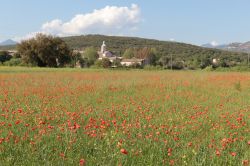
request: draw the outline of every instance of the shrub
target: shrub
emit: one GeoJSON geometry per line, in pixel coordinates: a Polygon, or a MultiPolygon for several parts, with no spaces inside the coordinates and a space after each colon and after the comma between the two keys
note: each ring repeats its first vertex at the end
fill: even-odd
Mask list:
{"type": "Polygon", "coordinates": [[[155,66],[149,65],[145,65],[143,68],[146,70],[161,70],[164,69],[160,66],[159,65],[155,66]]]}
{"type": "Polygon", "coordinates": [[[12,57],[13,56],[9,55],[7,51],[0,51],[0,62],[2,63],[10,60],[12,57]]]}
{"type": "Polygon", "coordinates": [[[22,62],[21,58],[13,58],[8,61],[4,62],[4,65],[7,66],[24,66],[24,64],[22,62]]]}

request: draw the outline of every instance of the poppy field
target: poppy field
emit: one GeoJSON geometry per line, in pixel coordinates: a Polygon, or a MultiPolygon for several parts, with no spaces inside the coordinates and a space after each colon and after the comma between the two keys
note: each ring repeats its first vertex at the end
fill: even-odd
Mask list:
{"type": "Polygon", "coordinates": [[[0,165],[102,165],[228,165],[249,165],[250,161],[250,73],[183,71],[154,71],[132,70],[125,71],[107,70],[54,69],[18,69],[0,68],[0,165]]]}

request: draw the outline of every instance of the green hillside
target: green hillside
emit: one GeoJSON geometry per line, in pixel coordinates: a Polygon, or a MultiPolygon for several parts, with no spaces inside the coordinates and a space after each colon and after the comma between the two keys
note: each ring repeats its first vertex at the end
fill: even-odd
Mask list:
{"type": "Polygon", "coordinates": [[[102,45],[102,41],[106,41],[107,46],[109,50],[117,54],[118,55],[122,55],[127,48],[141,48],[145,47],[156,48],[158,53],[158,57],[173,55],[174,58],[185,60],[191,60],[198,59],[203,57],[210,58],[217,58],[224,59],[224,58],[240,62],[244,61],[247,57],[247,55],[243,53],[231,52],[215,49],[205,48],[193,45],[175,42],[162,41],[156,40],[133,37],[120,37],[114,36],[92,35],[87,35],[85,36],[79,36],[67,37],[63,38],[68,44],[71,48],[76,49],[83,49],[87,47],[94,46],[97,50],[102,45]]]}
{"type": "MultiPolygon", "coordinates": [[[[126,49],[131,48],[142,48],[147,47],[156,49],[158,58],[165,56],[165,57],[169,57],[172,55],[174,59],[182,60],[186,62],[189,61],[193,62],[197,60],[200,61],[200,59],[208,59],[217,58],[229,61],[240,62],[247,62],[247,54],[243,53],[232,52],[214,49],[205,48],[189,44],[175,42],[163,41],[133,37],[121,37],[115,36],[93,35],[81,35],[83,36],[78,36],[64,37],[63,40],[73,49],[83,50],[84,48],[94,46],[97,51],[101,47],[102,41],[106,41],[107,46],[109,50],[113,52],[117,55],[122,55],[126,49]]],[[[1,50],[15,49],[15,46],[2,46],[0,49],[1,50]]]]}

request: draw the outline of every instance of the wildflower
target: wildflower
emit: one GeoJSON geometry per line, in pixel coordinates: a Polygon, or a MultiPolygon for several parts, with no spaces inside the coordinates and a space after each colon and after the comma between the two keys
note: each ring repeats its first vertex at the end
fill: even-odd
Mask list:
{"type": "Polygon", "coordinates": [[[79,164],[80,166],[84,166],[85,164],[85,160],[84,159],[80,159],[79,164]]]}
{"type": "Polygon", "coordinates": [[[123,148],[119,151],[124,154],[128,154],[128,152],[124,149],[123,148]]]}
{"type": "Polygon", "coordinates": [[[172,154],[172,148],[168,148],[168,156],[171,156],[172,154]]]}
{"type": "Polygon", "coordinates": [[[20,121],[22,120],[17,120],[15,123],[16,125],[22,122],[20,121]]]}
{"type": "Polygon", "coordinates": [[[174,165],[174,160],[170,160],[169,163],[169,165],[174,165]]]}
{"type": "Polygon", "coordinates": [[[4,138],[0,138],[0,145],[4,140],[4,138]]]}
{"type": "Polygon", "coordinates": [[[193,145],[191,141],[190,143],[189,141],[188,146],[192,146],[193,145]]]}
{"type": "Polygon", "coordinates": [[[60,155],[63,159],[65,156],[65,154],[64,153],[60,153],[60,155]]]}
{"type": "Polygon", "coordinates": [[[242,162],[242,166],[243,165],[247,166],[249,163],[249,161],[247,160],[243,160],[242,162]]]}
{"type": "Polygon", "coordinates": [[[219,150],[216,150],[216,155],[218,156],[222,155],[221,154],[219,150]]]}
{"type": "Polygon", "coordinates": [[[18,109],[18,112],[21,113],[22,113],[22,109],[18,109]]]}
{"type": "Polygon", "coordinates": [[[49,130],[50,129],[53,129],[54,127],[55,126],[48,125],[49,130]]]}
{"type": "Polygon", "coordinates": [[[234,152],[231,153],[232,156],[236,156],[236,153],[234,152]]]}

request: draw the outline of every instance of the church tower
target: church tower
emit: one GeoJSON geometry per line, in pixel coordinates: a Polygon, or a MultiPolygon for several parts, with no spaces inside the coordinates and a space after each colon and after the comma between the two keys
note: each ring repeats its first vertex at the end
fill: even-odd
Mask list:
{"type": "Polygon", "coordinates": [[[101,53],[104,54],[106,50],[106,45],[104,40],[103,43],[101,47],[101,53]]]}

